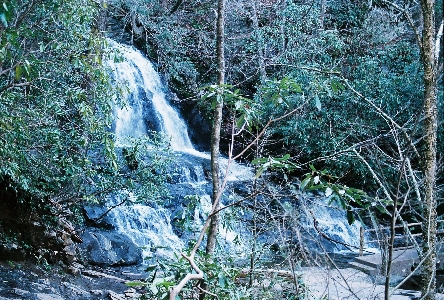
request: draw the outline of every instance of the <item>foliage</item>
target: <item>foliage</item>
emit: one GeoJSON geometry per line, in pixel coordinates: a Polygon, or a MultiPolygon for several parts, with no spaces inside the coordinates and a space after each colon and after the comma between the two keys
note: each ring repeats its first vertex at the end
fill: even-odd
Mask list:
{"type": "Polygon", "coordinates": [[[99,145],[105,144],[104,151],[112,161],[112,136],[105,130],[110,124],[111,103],[107,100],[109,96],[106,87],[107,78],[100,65],[101,49],[99,37],[92,32],[93,19],[96,7],[87,1],[70,2],[58,1],[41,2],[27,1],[13,1],[3,4],[11,12],[8,25],[1,28],[2,73],[0,79],[1,93],[0,122],[2,145],[0,152],[1,161],[0,172],[3,179],[7,178],[18,187],[39,197],[45,197],[58,191],[69,182],[79,182],[92,163],[86,155],[99,145]]]}
{"type": "MultiPolygon", "coordinates": [[[[53,0],[49,1],[5,1],[2,6],[0,32],[0,138],[2,146],[0,150],[0,181],[5,189],[14,190],[21,201],[27,202],[30,209],[43,209],[47,207],[49,211],[60,209],[56,202],[77,211],[78,199],[97,201],[104,195],[121,188],[133,188],[140,199],[158,199],[165,194],[164,184],[167,178],[165,167],[170,158],[166,144],[159,136],[151,135],[150,140],[136,141],[127,150],[139,161],[138,166],[132,170],[124,169],[128,162],[115,149],[113,134],[110,130],[113,122],[113,108],[122,87],[113,88],[108,75],[109,71],[102,63],[102,58],[114,55],[97,29],[96,19],[102,8],[95,1],[85,0],[72,1],[53,0]]],[[[52,215],[45,210],[43,217],[52,215]]]]}
{"type": "Polygon", "coordinates": [[[325,170],[318,170],[312,165],[310,165],[311,172],[306,174],[300,185],[300,189],[309,191],[318,190],[325,192],[325,197],[329,197],[329,205],[334,204],[346,211],[347,220],[350,225],[355,221],[355,214],[362,210],[366,214],[368,209],[371,207],[377,208],[380,212],[385,213],[387,212],[386,206],[393,204],[391,200],[375,198],[368,196],[367,193],[360,189],[352,188],[334,181],[340,178],[331,175],[325,170]]]}

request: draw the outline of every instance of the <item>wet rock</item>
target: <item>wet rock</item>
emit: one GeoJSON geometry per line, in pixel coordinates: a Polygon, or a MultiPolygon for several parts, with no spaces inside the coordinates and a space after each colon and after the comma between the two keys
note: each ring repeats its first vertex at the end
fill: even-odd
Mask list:
{"type": "Polygon", "coordinates": [[[121,266],[138,264],[142,262],[142,250],[138,247],[127,237],[121,234],[99,230],[90,230],[85,232],[82,236],[83,242],[79,247],[83,256],[88,263],[101,266],[121,266]]]}
{"type": "Polygon", "coordinates": [[[51,286],[50,283],[51,282],[49,282],[45,284],[33,283],[30,284],[30,287],[33,292],[41,293],[56,294],[58,294],[57,293],[56,289],[51,286]]]}
{"type": "Polygon", "coordinates": [[[13,288],[11,292],[16,295],[26,298],[30,298],[32,294],[31,292],[17,288],[13,288]]]}
{"type": "Polygon", "coordinates": [[[78,268],[71,266],[69,266],[66,270],[67,274],[70,274],[75,276],[79,276],[81,274],[81,270],[78,268]]]}
{"type": "Polygon", "coordinates": [[[108,294],[108,299],[115,300],[125,300],[127,299],[125,295],[124,294],[122,295],[123,294],[118,294],[112,291],[109,291],[108,294]]]}
{"type": "Polygon", "coordinates": [[[127,298],[134,299],[139,299],[142,295],[138,293],[137,292],[134,288],[131,288],[129,289],[125,291],[124,290],[124,294],[127,298]]]}
{"type": "Polygon", "coordinates": [[[42,293],[38,293],[36,294],[35,295],[35,299],[38,300],[64,300],[66,299],[56,294],[48,294],[42,293]]]}
{"type": "Polygon", "coordinates": [[[83,208],[87,222],[94,226],[105,229],[114,229],[114,227],[112,219],[110,218],[105,214],[107,210],[107,208],[101,206],[95,205],[92,205],[88,206],[84,206],[83,208]]]}
{"type": "Polygon", "coordinates": [[[62,285],[68,292],[68,293],[73,295],[82,299],[88,299],[92,296],[91,295],[90,293],[75,285],[68,282],[63,282],[62,285]]]}
{"type": "Polygon", "coordinates": [[[117,282],[126,283],[127,281],[119,277],[118,277],[108,274],[96,271],[90,270],[86,270],[82,272],[85,275],[96,278],[104,278],[113,280],[117,282]]]}

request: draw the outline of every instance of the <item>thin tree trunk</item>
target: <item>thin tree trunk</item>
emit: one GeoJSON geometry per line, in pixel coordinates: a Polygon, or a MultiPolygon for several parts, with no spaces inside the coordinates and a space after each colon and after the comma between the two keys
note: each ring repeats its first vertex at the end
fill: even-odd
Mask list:
{"type": "MultiPolygon", "coordinates": [[[[220,134],[222,122],[222,114],[223,102],[218,100],[213,117],[213,124],[211,142],[211,158],[212,174],[213,192],[212,194],[213,204],[219,201],[218,196],[221,186],[220,182],[219,161],[219,154],[220,134]]],[[[224,44],[224,24],[225,0],[218,0],[217,34],[217,40],[216,44],[217,48],[218,68],[218,84],[221,85],[225,83],[225,67],[224,44]]],[[[208,235],[206,249],[206,253],[209,255],[213,254],[215,248],[219,221],[219,214],[215,214],[211,219],[208,235]]],[[[216,211],[217,211],[219,204],[218,202],[216,205],[216,211]]]]}
{"type": "Polygon", "coordinates": [[[258,61],[261,81],[264,81],[266,78],[265,62],[264,57],[264,43],[262,34],[259,28],[258,15],[258,9],[260,5],[260,1],[258,0],[254,0],[252,4],[253,12],[252,18],[253,22],[254,32],[256,40],[256,44],[258,52],[258,61]]]}
{"type": "Polygon", "coordinates": [[[319,25],[319,29],[320,31],[324,31],[325,27],[324,23],[325,19],[326,7],[326,0],[321,0],[320,10],[319,25]]]}
{"type": "Polygon", "coordinates": [[[435,25],[434,0],[421,0],[421,5],[424,25],[422,35],[421,55],[424,71],[424,103],[423,105],[425,117],[424,124],[425,146],[423,166],[424,166],[424,197],[422,234],[423,244],[423,256],[427,256],[423,266],[422,287],[422,299],[431,300],[435,300],[436,278],[436,220],[437,216],[436,207],[437,205],[435,192],[436,172],[437,121],[437,103],[436,80],[437,62],[435,56],[435,25]]]}

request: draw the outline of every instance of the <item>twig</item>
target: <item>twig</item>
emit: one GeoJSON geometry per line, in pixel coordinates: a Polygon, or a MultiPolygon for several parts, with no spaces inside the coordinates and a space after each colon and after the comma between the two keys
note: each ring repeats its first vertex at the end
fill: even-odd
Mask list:
{"type": "Polygon", "coordinates": [[[267,128],[273,124],[274,123],[278,122],[287,117],[295,113],[303,107],[308,101],[309,100],[307,100],[298,107],[285,114],[278,118],[269,120],[258,135],[257,136],[251,143],[238,154],[231,159],[235,160],[239,158],[249,149],[256,144],[256,143],[265,133],[267,128]]]}
{"type": "MultiPolygon", "coordinates": [[[[359,249],[360,247],[355,246],[344,243],[331,238],[319,229],[317,224],[317,220],[312,211],[310,209],[310,214],[311,214],[313,218],[313,222],[315,230],[324,238],[334,243],[342,245],[348,249],[348,250],[352,250],[351,248],[359,249]]],[[[362,250],[369,253],[373,253],[373,252],[366,250],[362,250]]]]}
{"type": "Polygon", "coordinates": [[[219,297],[215,294],[208,291],[204,289],[199,286],[196,286],[198,289],[204,293],[208,294],[216,298],[217,299],[219,299],[219,297]]]}
{"type": "Polygon", "coordinates": [[[122,205],[129,200],[129,197],[126,197],[122,202],[112,206],[105,212],[99,217],[92,220],[93,222],[97,224],[97,222],[101,219],[113,209],[121,205],[122,205]]]}

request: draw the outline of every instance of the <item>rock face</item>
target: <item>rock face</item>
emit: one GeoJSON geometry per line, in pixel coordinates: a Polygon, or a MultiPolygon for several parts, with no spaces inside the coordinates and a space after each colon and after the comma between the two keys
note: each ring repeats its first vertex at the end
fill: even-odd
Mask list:
{"type": "Polygon", "coordinates": [[[84,232],[82,236],[83,243],[79,247],[80,252],[83,257],[88,263],[101,266],[121,266],[138,264],[142,262],[142,250],[135,245],[128,237],[115,232],[111,232],[93,229],[84,232]]]}

